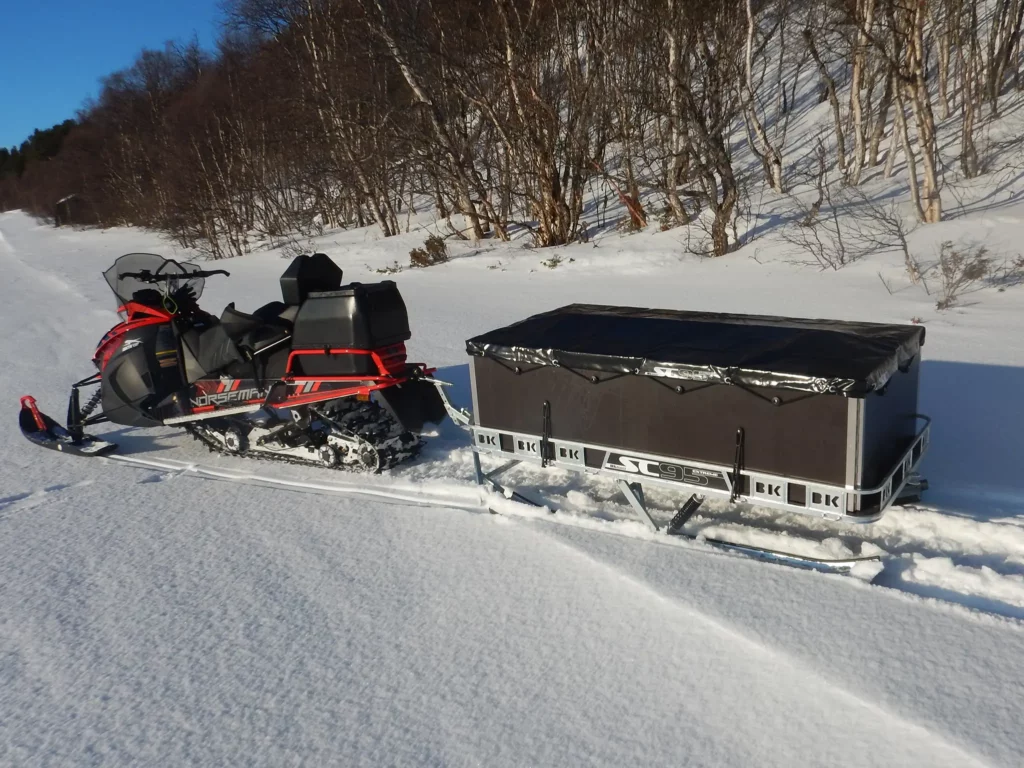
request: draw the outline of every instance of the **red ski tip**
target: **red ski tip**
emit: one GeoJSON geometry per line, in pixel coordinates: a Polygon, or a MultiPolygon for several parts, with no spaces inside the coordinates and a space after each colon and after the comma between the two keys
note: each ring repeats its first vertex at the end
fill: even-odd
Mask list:
{"type": "Polygon", "coordinates": [[[41,413],[39,411],[34,397],[28,395],[20,397],[20,401],[22,409],[26,409],[31,411],[34,420],[39,430],[45,432],[47,428],[41,413]]]}

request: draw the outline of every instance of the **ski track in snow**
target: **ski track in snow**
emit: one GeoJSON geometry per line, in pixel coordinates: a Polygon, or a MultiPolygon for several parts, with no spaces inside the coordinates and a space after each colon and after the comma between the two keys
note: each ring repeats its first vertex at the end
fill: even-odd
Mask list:
{"type": "Polygon", "coordinates": [[[91,485],[92,481],[88,480],[69,485],[61,484],[54,485],[29,493],[19,493],[4,497],[0,497],[0,522],[12,514],[28,510],[43,504],[53,503],[57,495],[64,491],[91,485]]]}
{"type": "MultiPolygon", "coordinates": [[[[1015,765],[1024,747],[1020,724],[1024,685],[1024,530],[1014,513],[954,514],[929,505],[892,511],[873,526],[842,526],[756,510],[712,509],[690,523],[707,534],[792,550],[819,541],[835,556],[877,548],[891,556],[872,582],[800,572],[709,551],[697,542],[664,541],[633,520],[606,480],[521,467],[509,477],[566,509],[568,525],[549,525],[544,511],[516,509],[514,518],[466,513],[502,502],[472,485],[468,450],[451,424],[429,443],[421,462],[384,476],[358,476],[212,456],[176,432],[111,429],[127,458],[77,459],[29,447],[13,424],[16,396],[32,390],[51,414],[61,417],[69,383],[86,375],[92,346],[114,320],[99,273],[122,251],[171,252],[145,232],[60,234],[75,247],[74,262],[57,257],[56,232],[17,214],[0,214],[0,258],[14,276],[3,296],[7,372],[0,381],[11,409],[1,448],[0,548],[0,765],[124,764],[565,765],[1015,765]]],[[[463,336],[555,304],[542,283],[509,275],[518,299],[525,284],[541,293],[526,310],[517,299],[499,300],[501,285],[490,272],[449,272],[462,281],[432,318],[440,284],[429,274],[398,278],[413,316],[412,354],[458,374],[463,336]]],[[[230,264],[233,279],[207,288],[211,308],[237,298],[244,307],[272,299],[282,259],[257,257],[230,264]]],[[[676,498],[651,492],[655,513],[670,517],[676,498]]],[[[607,278],[589,283],[600,294],[607,278]]]]}
{"type": "MultiPolygon", "coordinates": [[[[1024,619],[1021,585],[1024,580],[1024,530],[1012,525],[952,518],[934,509],[891,510],[879,523],[868,526],[834,524],[776,515],[765,520],[762,510],[724,522],[720,516],[700,516],[692,528],[705,536],[813,556],[824,554],[837,558],[871,554],[888,554],[884,567],[869,562],[854,567],[854,575],[891,588],[959,603],[974,609],[1024,619]],[[943,573],[943,584],[936,583],[936,573],[943,573]]],[[[431,475],[428,484],[356,475],[343,479],[316,477],[307,471],[290,472],[267,462],[226,458],[217,464],[140,456],[114,456],[103,460],[165,470],[162,479],[188,473],[216,480],[273,486],[298,492],[360,497],[393,503],[420,504],[478,510],[487,506],[478,489],[467,480],[438,472],[431,475]],[[238,465],[252,465],[251,473],[238,465]]],[[[571,512],[552,519],[547,512],[512,503],[503,510],[519,517],[534,518],[686,548],[703,546],[653,533],[628,513],[624,503],[594,503],[593,497],[609,490],[606,481],[596,480],[590,484],[591,496],[573,490],[554,507],[571,512]],[[608,519],[595,519],[595,512],[608,519]]],[[[546,476],[539,469],[518,468],[519,481],[535,484],[540,491],[546,476]]],[[[665,509],[660,516],[667,519],[675,510],[665,509]]]]}

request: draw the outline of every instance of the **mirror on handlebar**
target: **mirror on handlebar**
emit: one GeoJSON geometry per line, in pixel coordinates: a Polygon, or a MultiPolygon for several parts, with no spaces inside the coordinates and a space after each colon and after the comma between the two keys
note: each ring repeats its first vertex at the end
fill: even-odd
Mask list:
{"type": "Polygon", "coordinates": [[[167,259],[155,254],[134,253],[121,256],[104,273],[104,277],[116,297],[119,309],[131,301],[138,300],[148,304],[153,303],[154,293],[164,298],[186,289],[197,299],[201,296],[205,282],[205,277],[216,275],[229,275],[225,270],[202,270],[195,264],[167,259]]]}

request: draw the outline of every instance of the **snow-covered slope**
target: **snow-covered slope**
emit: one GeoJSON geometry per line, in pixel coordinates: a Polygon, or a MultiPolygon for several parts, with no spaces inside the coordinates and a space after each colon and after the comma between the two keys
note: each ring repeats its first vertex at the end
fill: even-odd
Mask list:
{"type": "MultiPolygon", "coordinates": [[[[894,556],[872,582],[774,567],[716,553],[695,544],[655,545],[627,516],[608,484],[526,469],[516,479],[547,491],[561,506],[607,519],[599,525],[556,526],[542,520],[477,514],[463,437],[449,426],[432,439],[420,462],[382,477],[355,477],[296,467],[272,467],[275,477],[321,484],[321,491],[299,493],[252,482],[268,465],[212,456],[174,431],[109,429],[125,454],[156,463],[147,470],[117,461],[67,458],[29,446],[15,427],[17,396],[31,391],[53,415],[61,415],[70,382],[88,374],[91,349],[117,318],[100,272],[121,253],[137,250],[186,255],[145,231],[57,231],[14,212],[0,215],[0,345],[5,363],[0,390],[9,412],[0,428],[0,765],[250,764],[255,765],[1018,765],[1024,746],[1024,624],[1024,404],[1023,290],[984,291],[974,306],[945,313],[909,282],[890,295],[877,273],[898,281],[901,257],[884,254],[833,273],[801,267],[758,245],[719,261],[683,258],[675,234],[605,235],[596,245],[562,249],[558,268],[540,266],[551,255],[516,247],[452,247],[458,257],[448,265],[396,275],[411,313],[411,357],[438,365],[466,403],[465,337],[572,300],[906,322],[917,316],[929,326],[922,371],[922,408],[935,418],[927,508],[892,511],[877,525],[842,528],[753,510],[717,510],[696,524],[760,541],[821,539],[838,552],[874,545],[894,556]],[[198,478],[195,465],[241,480],[198,478]]],[[[275,298],[285,261],[268,251],[228,263],[231,279],[209,281],[202,303],[215,311],[232,299],[244,310],[275,298]]],[[[314,243],[344,266],[348,279],[378,279],[373,270],[405,256],[423,232],[379,242],[363,230],[330,234],[314,243]]],[[[1012,208],[990,230],[1008,249],[1024,232],[1012,208]]],[[[660,514],[670,515],[672,498],[653,496],[660,514]]],[[[981,237],[986,212],[969,221],[981,237]]]]}

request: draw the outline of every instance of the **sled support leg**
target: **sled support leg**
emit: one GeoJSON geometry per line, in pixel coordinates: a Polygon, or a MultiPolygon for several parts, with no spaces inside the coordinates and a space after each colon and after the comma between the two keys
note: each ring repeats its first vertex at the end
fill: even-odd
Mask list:
{"type": "Polygon", "coordinates": [[[535,507],[541,507],[545,505],[526,497],[516,491],[501,484],[497,479],[505,472],[521,463],[519,460],[512,460],[488,473],[483,472],[480,463],[479,454],[474,450],[474,467],[478,484],[488,486],[509,499],[535,507]]]}
{"type": "Polygon", "coordinates": [[[902,506],[910,504],[915,504],[921,501],[922,493],[928,490],[928,481],[916,473],[908,476],[901,490],[896,494],[896,498],[892,501],[892,505],[897,506],[902,506]]]}
{"type": "Polygon", "coordinates": [[[485,482],[480,459],[479,453],[473,450],[473,459],[475,478],[478,485],[484,485],[485,482]]]}
{"type": "Polygon", "coordinates": [[[668,525],[667,530],[668,534],[677,535],[680,533],[682,528],[699,509],[705,500],[705,496],[698,494],[693,494],[684,504],[668,525]]]}
{"type": "Polygon", "coordinates": [[[672,535],[679,535],[682,528],[698,510],[704,502],[704,495],[692,494],[667,526],[661,527],[654,521],[647,509],[642,486],[638,483],[631,483],[623,479],[617,479],[617,486],[633,510],[649,527],[653,531],[657,532],[662,530],[672,535]]]}
{"type": "Polygon", "coordinates": [[[644,522],[649,526],[651,530],[656,532],[659,530],[658,526],[650,515],[646,508],[642,486],[638,483],[630,483],[623,479],[618,479],[616,482],[619,489],[631,507],[644,522]]]}

